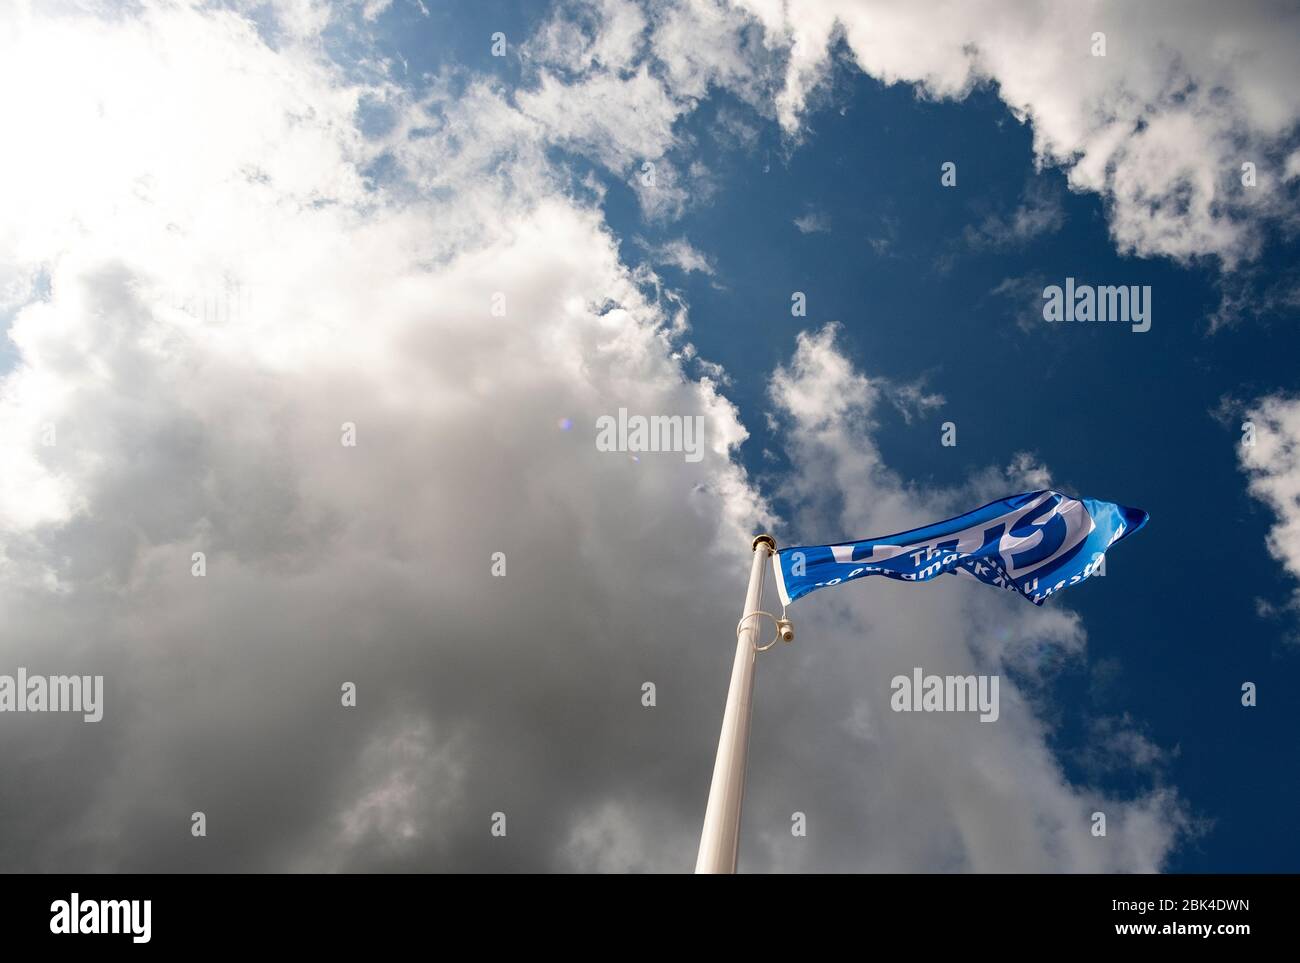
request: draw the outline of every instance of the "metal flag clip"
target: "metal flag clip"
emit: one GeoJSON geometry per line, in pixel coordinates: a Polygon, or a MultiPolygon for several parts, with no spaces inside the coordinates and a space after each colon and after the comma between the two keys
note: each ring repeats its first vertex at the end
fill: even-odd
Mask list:
{"type": "Polygon", "coordinates": [[[764,611],[755,611],[748,613],[739,620],[736,631],[738,637],[746,622],[751,618],[764,617],[771,619],[775,626],[776,632],[772,639],[761,645],[754,643],[755,650],[759,652],[767,651],[779,641],[790,643],[794,640],[794,631],[792,622],[786,616],[786,607],[783,606],[781,615],[779,618],[771,613],[764,611]]]}

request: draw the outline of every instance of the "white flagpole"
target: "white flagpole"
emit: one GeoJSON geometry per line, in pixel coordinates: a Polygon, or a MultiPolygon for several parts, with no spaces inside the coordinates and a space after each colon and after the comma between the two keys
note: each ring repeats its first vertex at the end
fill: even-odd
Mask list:
{"type": "Polygon", "coordinates": [[[737,634],[737,645],[696,865],[695,873],[736,873],[740,818],[743,796],[751,715],[758,618],[744,618],[760,610],[766,563],[776,549],[774,538],[765,534],[754,537],[750,579],[740,628],[737,634]]]}

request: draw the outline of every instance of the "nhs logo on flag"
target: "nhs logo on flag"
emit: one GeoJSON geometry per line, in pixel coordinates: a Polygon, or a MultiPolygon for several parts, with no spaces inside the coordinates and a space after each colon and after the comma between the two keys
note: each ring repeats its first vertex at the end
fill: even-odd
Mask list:
{"type": "Polygon", "coordinates": [[[1146,524],[1147,512],[1104,501],[1073,498],[1055,491],[1045,490],[1011,496],[949,520],[895,535],[824,546],[785,548],[773,556],[773,564],[780,596],[785,605],[813,591],[873,574],[904,581],[926,581],[945,573],[964,575],[1020,594],[1039,606],[1054,593],[1096,574],[1107,548],[1146,524]]]}

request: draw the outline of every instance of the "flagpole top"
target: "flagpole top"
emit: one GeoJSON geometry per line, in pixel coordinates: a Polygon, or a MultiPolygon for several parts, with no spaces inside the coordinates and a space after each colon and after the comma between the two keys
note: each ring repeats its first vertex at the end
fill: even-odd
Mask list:
{"type": "Polygon", "coordinates": [[[757,552],[760,543],[766,543],[769,547],[770,552],[775,553],[777,550],[777,545],[773,537],[768,534],[760,534],[754,537],[752,544],[752,550],[757,552]]]}

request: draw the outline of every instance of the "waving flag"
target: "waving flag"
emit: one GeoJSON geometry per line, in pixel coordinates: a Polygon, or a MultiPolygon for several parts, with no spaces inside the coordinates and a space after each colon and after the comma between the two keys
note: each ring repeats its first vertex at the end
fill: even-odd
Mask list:
{"type": "Polygon", "coordinates": [[[895,535],[824,546],[785,548],[772,556],[781,601],[787,605],[814,590],[875,574],[903,581],[926,581],[944,573],[963,574],[995,586],[1015,591],[1039,606],[1053,594],[1096,573],[1107,548],[1142,527],[1149,517],[1145,511],[1093,499],[1078,499],[1048,489],[1011,496],[952,519],[895,535]]]}

